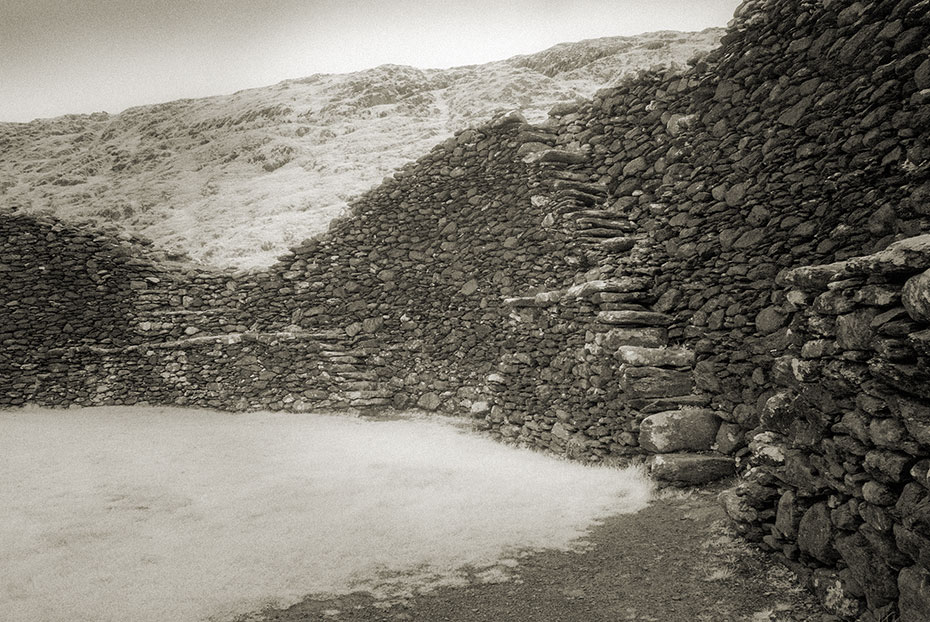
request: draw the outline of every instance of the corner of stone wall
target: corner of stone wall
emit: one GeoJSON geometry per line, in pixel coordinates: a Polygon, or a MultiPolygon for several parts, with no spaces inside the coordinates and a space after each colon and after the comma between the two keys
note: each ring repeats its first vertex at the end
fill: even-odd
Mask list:
{"type": "Polygon", "coordinates": [[[898,614],[903,622],[930,620],[930,342],[930,234],[901,240],[874,254],[825,265],[798,267],[779,276],[787,299],[795,308],[790,325],[790,347],[774,356],[772,375],[779,388],[760,411],[758,429],[753,430],[739,485],[721,495],[725,508],[742,532],[782,558],[807,579],[830,611],[847,619],[882,620],[898,614]]]}

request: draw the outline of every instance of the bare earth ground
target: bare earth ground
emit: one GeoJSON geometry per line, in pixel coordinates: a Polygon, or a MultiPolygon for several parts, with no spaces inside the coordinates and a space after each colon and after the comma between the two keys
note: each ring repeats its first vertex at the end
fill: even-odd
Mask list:
{"type": "Polygon", "coordinates": [[[831,622],[839,619],[823,613],[790,572],[739,541],[727,528],[725,517],[715,498],[723,486],[711,490],[663,491],[646,509],[634,514],[612,516],[590,531],[586,545],[570,552],[553,551],[533,552],[522,558],[511,579],[493,583],[474,580],[464,587],[445,587],[404,599],[378,600],[363,592],[335,598],[311,597],[287,609],[252,614],[243,619],[275,622],[447,621],[452,622],[638,621],[667,622],[831,622]]]}

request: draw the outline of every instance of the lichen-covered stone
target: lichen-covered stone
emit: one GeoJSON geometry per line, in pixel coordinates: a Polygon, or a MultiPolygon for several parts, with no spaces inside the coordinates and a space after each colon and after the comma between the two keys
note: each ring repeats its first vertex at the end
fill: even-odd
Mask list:
{"type": "Polygon", "coordinates": [[[830,512],[825,503],[821,502],[813,505],[806,511],[799,522],[797,540],[800,550],[825,564],[832,564],[838,557],[833,541],[833,528],[830,518],[830,512]]]}
{"type": "Polygon", "coordinates": [[[925,271],[910,278],[905,284],[902,293],[902,302],[905,309],[913,320],[920,322],[930,322],[930,271],[925,271]]]}
{"type": "Polygon", "coordinates": [[[645,450],[656,453],[667,453],[681,451],[698,451],[709,450],[714,442],[721,422],[714,412],[706,409],[682,409],[682,410],[662,412],[647,416],[640,425],[639,444],[645,450]]]}
{"type": "Polygon", "coordinates": [[[911,566],[902,570],[898,576],[898,588],[900,595],[898,600],[899,622],[923,622],[930,619],[930,573],[926,568],[919,566],[911,566]]]}

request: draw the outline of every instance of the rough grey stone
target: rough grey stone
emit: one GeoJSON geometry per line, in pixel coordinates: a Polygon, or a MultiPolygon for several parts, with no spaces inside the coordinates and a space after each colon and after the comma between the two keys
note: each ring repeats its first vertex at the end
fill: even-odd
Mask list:
{"type": "Polygon", "coordinates": [[[656,453],[667,453],[679,451],[698,451],[709,450],[714,442],[720,425],[720,420],[712,411],[705,409],[681,409],[683,410],[661,412],[646,417],[640,425],[639,444],[645,450],[656,453]]]}
{"type": "Polygon", "coordinates": [[[647,460],[647,466],[652,476],[661,481],[684,486],[698,485],[718,480],[731,475],[735,473],[735,466],[732,458],[718,456],[694,454],[665,454],[653,456],[647,460]]]}
{"type": "Polygon", "coordinates": [[[837,553],[833,543],[833,529],[830,518],[830,513],[826,503],[821,502],[815,504],[805,512],[799,523],[797,540],[800,550],[825,564],[830,565],[837,559],[837,553]]]}
{"type": "Polygon", "coordinates": [[[905,284],[902,293],[902,303],[907,312],[912,319],[919,322],[930,322],[930,269],[909,279],[905,284]]]}

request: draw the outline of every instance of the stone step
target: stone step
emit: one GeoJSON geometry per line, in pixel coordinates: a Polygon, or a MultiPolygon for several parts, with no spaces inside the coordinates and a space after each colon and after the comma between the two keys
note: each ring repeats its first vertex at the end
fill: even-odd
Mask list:
{"type": "Polygon", "coordinates": [[[543,292],[533,296],[513,297],[503,298],[502,304],[514,308],[545,308],[557,304],[563,298],[563,293],[559,291],[543,292]]]}
{"type": "Polygon", "coordinates": [[[617,350],[616,355],[623,363],[634,366],[669,367],[693,367],[695,359],[693,351],[682,348],[653,348],[637,346],[624,345],[617,350]]]}
{"type": "Polygon", "coordinates": [[[523,161],[529,163],[533,163],[563,165],[570,165],[583,164],[589,162],[589,157],[581,152],[554,148],[537,151],[524,156],[523,161]]]}
{"type": "Polygon", "coordinates": [[[735,464],[732,458],[718,454],[675,453],[651,456],[647,461],[646,465],[651,475],[657,480],[680,486],[693,486],[707,483],[727,477],[736,473],[735,464]]]}
{"type": "Polygon", "coordinates": [[[682,408],[693,407],[704,407],[709,405],[711,401],[709,396],[689,394],[689,395],[653,398],[644,398],[629,400],[627,403],[631,408],[644,414],[650,414],[682,408]]]}
{"type": "Polygon", "coordinates": [[[554,183],[558,183],[558,180],[564,180],[590,183],[591,179],[591,175],[587,173],[583,173],[574,171],[556,170],[549,171],[549,176],[556,180],[554,183]]]}
{"type": "Polygon", "coordinates": [[[602,197],[606,197],[608,193],[608,189],[606,185],[602,184],[583,181],[578,181],[561,179],[554,182],[552,185],[553,190],[557,191],[568,190],[578,190],[587,194],[602,197]]]}
{"type": "Polygon", "coordinates": [[[389,397],[384,397],[382,398],[367,398],[351,399],[348,404],[353,407],[368,407],[377,406],[382,407],[392,405],[392,399],[389,397]]]}
{"type": "Polygon", "coordinates": [[[649,303],[654,301],[654,297],[651,293],[643,291],[635,292],[601,292],[590,296],[590,302],[597,304],[602,305],[601,310],[610,310],[603,306],[604,305],[619,303],[629,304],[636,303],[636,310],[645,311],[649,310],[640,303],[649,303]]]}
{"type": "Polygon", "coordinates": [[[597,320],[605,324],[627,326],[649,326],[664,327],[669,325],[673,322],[673,318],[663,313],[651,312],[627,311],[605,311],[598,313],[597,320]]]}
{"type": "Polygon", "coordinates": [[[639,292],[645,292],[651,287],[651,281],[645,278],[633,277],[625,277],[616,279],[603,279],[588,281],[569,287],[565,292],[566,297],[580,298],[587,297],[595,293],[610,292],[616,293],[639,292]]]}
{"type": "Polygon", "coordinates": [[[601,228],[606,229],[611,229],[617,232],[632,232],[636,228],[628,221],[617,219],[608,219],[589,217],[574,218],[576,226],[585,230],[601,228]]]}
{"type": "Polygon", "coordinates": [[[595,344],[611,351],[616,351],[621,345],[632,345],[646,347],[660,347],[668,344],[668,333],[665,327],[623,327],[621,328],[612,328],[606,332],[593,334],[595,344]]]}
{"type": "Polygon", "coordinates": [[[624,237],[617,237],[602,239],[599,243],[599,247],[605,251],[615,253],[622,253],[632,250],[636,245],[638,240],[631,237],[624,237]]]}
{"type": "MultiPolygon", "coordinates": [[[[623,310],[636,311],[644,311],[647,309],[634,298],[628,301],[622,300],[607,302],[597,302],[600,311],[619,311],[623,310]]],[[[627,294],[618,294],[621,296],[627,296],[627,294]]],[[[596,296],[602,295],[601,293],[596,296]]]]}
{"type": "Polygon", "coordinates": [[[626,223],[630,223],[629,218],[625,215],[605,209],[583,209],[571,212],[566,212],[567,216],[573,219],[581,219],[585,218],[600,219],[612,221],[618,221],[626,223]]]}
{"type": "Polygon", "coordinates": [[[685,451],[710,451],[716,440],[721,421],[714,411],[709,409],[691,408],[653,413],[643,419],[640,425],[638,441],[641,448],[651,453],[671,453],[685,451]]]}
{"type": "Polygon", "coordinates": [[[358,370],[353,368],[353,369],[344,371],[340,373],[341,377],[348,380],[356,380],[377,381],[379,377],[378,372],[371,370],[358,370]]]}
{"type": "Polygon", "coordinates": [[[394,393],[389,389],[381,389],[379,390],[357,390],[341,391],[342,395],[351,400],[362,399],[392,398],[394,393]]]}
{"type": "Polygon", "coordinates": [[[643,367],[623,365],[620,371],[620,388],[628,398],[656,398],[688,394],[693,389],[693,376],[691,372],[657,367],[643,367]]]}
{"type": "Polygon", "coordinates": [[[595,239],[599,240],[616,238],[618,231],[622,231],[621,229],[600,227],[586,229],[576,232],[577,237],[584,239],[595,239]]]}
{"type": "Polygon", "coordinates": [[[556,200],[569,200],[573,202],[577,205],[584,205],[589,207],[600,204],[603,200],[604,196],[589,194],[580,190],[569,189],[559,191],[556,195],[556,200]]]}
{"type": "Polygon", "coordinates": [[[344,389],[352,391],[377,391],[386,390],[387,388],[385,383],[369,380],[356,380],[352,381],[349,381],[344,384],[344,389]]]}
{"type": "Polygon", "coordinates": [[[340,365],[344,364],[351,365],[356,365],[362,361],[358,357],[348,356],[343,356],[338,356],[326,357],[329,362],[340,365]]]}

